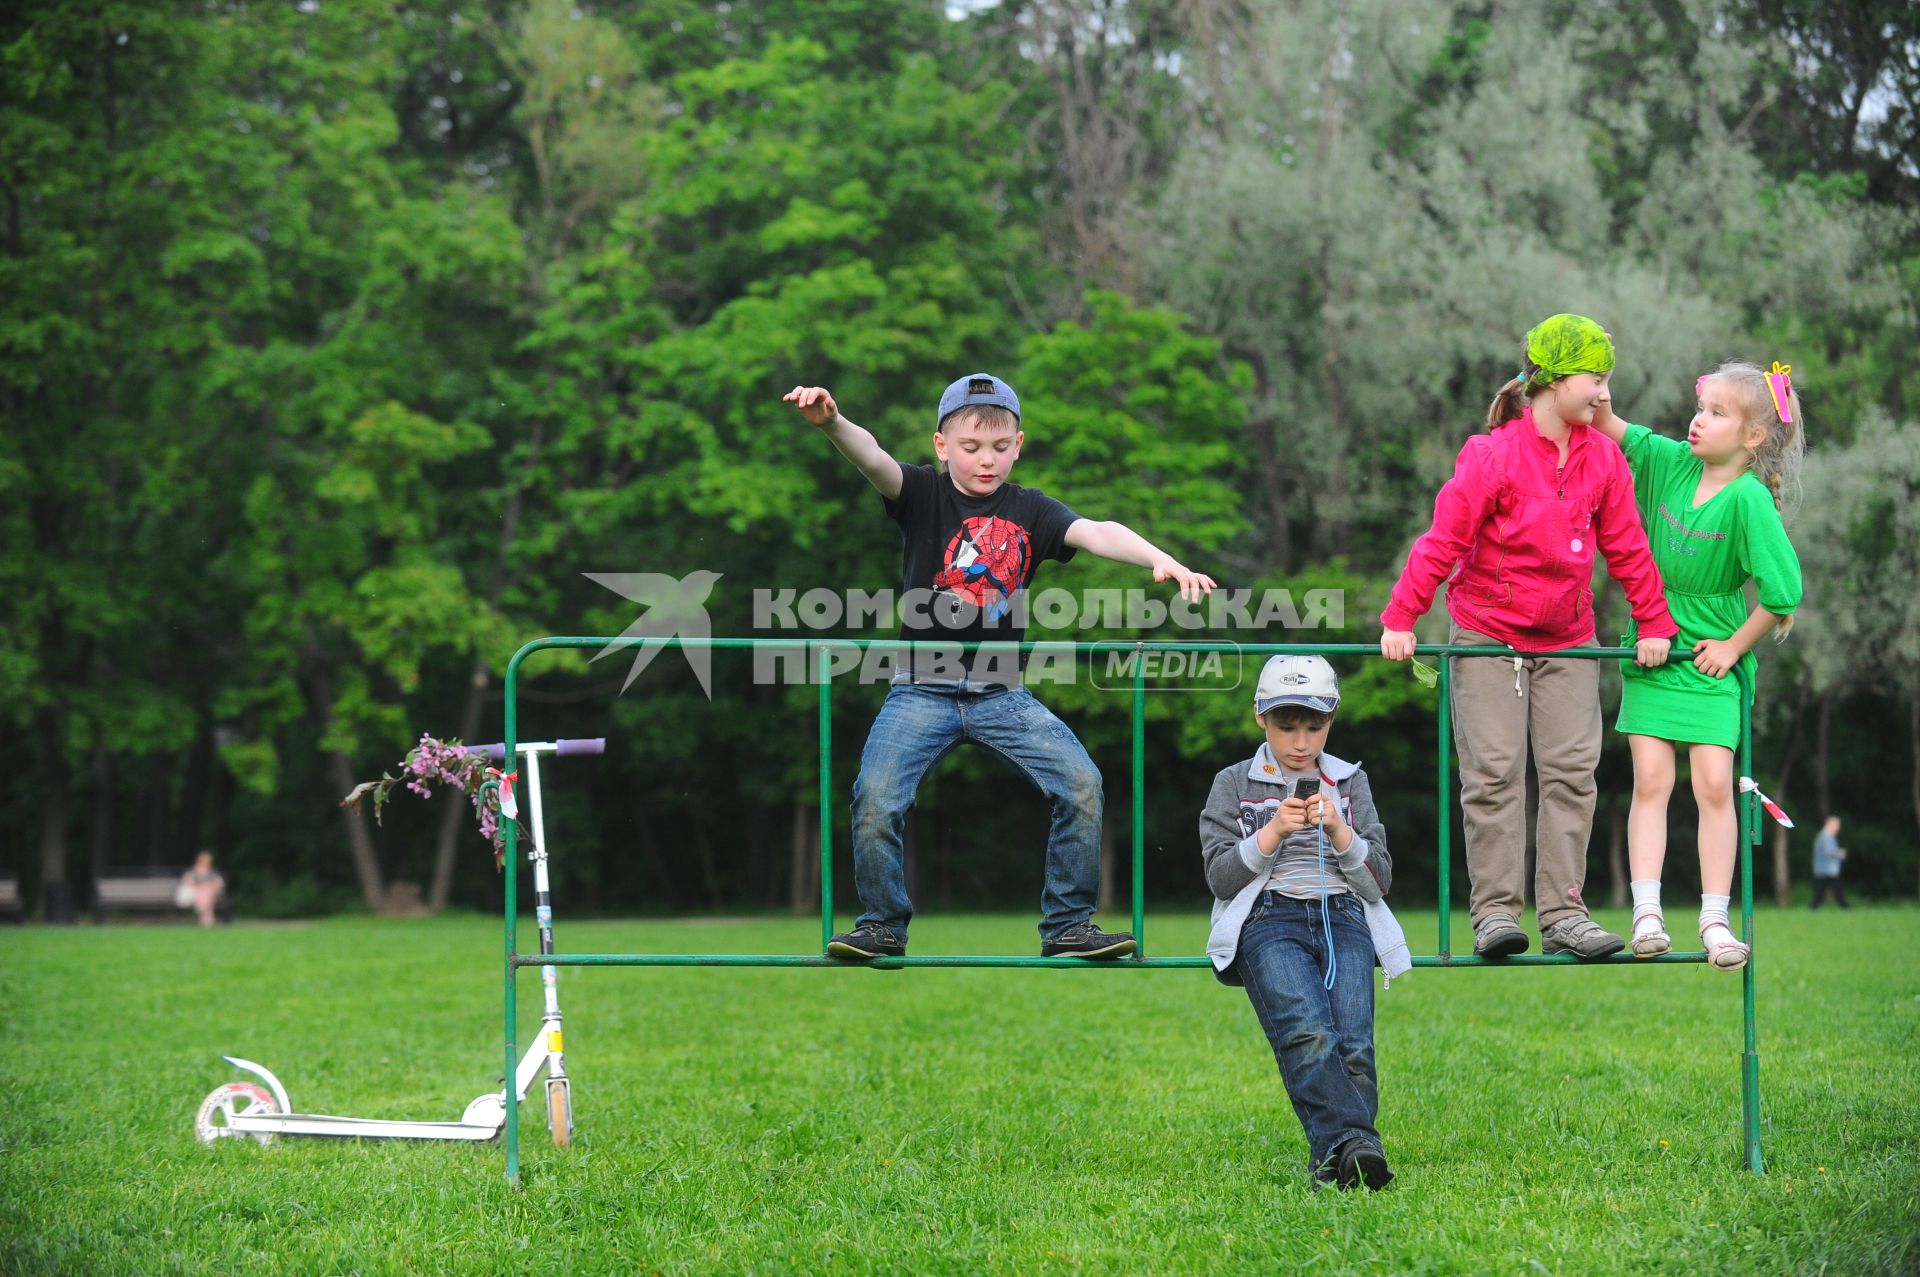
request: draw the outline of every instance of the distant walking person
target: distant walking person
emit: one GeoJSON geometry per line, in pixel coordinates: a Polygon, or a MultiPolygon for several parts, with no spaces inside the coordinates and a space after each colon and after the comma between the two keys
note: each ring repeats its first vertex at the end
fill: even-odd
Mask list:
{"type": "Polygon", "coordinates": [[[1837,841],[1842,819],[1836,815],[1829,815],[1813,843],[1813,874],[1814,886],[1811,907],[1817,910],[1826,896],[1830,895],[1841,910],[1849,908],[1840,878],[1842,864],[1848,853],[1837,841]]]}
{"type": "Polygon", "coordinates": [[[197,856],[193,867],[182,875],[180,882],[184,894],[191,893],[191,904],[202,927],[212,927],[215,923],[215,912],[224,884],[224,878],[214,869],[212,852],[200,851],[197,856]]]}

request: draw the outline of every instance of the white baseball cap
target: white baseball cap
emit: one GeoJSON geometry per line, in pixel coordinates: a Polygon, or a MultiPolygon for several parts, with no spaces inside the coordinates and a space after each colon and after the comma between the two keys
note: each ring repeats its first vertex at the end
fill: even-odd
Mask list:
{"type": "Polygon", "coordinates": [[[1330,663],[1318,655],[1275,655],[1266,662],[1257,681],[1255,700],[1256,714],[1263,714],[1280,705],[1297,705],[1322,713],[1334,712],[1340,699],[1339,680],[1330,663]]]}

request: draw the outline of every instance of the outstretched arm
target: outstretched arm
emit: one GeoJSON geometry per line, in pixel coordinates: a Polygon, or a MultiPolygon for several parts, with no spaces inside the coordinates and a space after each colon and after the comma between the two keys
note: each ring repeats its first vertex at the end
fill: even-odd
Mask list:
{"type": "Polygon", "coordinates": [[[898,498],[903,487],[899,463],[882,447],[870,432],[841,416],[830,392],[822,387],[797,386],[782,399],[794,404],[809,423],[819,428],[842,454],[858,468],[873,488],[890,500],[898,498]]]}
{"type": "Polygon", "coordinates": [[[1065,543],[1076,549],[1083,549],[1102,557],[1151,569],[1155,583],[1171,579],[1179,584],[1181,597],[1193,603],[1215,588],[1216,584],[1211,577],[1194,572],[1123,524],[1116,521],[1096,521],[1082,518],[1074,521],[1065,532],[1065,543]]]}

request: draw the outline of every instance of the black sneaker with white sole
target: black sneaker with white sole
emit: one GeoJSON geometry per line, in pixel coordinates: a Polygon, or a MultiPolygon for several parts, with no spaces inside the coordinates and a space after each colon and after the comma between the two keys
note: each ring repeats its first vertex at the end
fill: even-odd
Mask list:
{"type": "Polygon", "coordinates": [[[1129,933],[1107,933],[1089,920],[1069,926],[1051,940],[1043,942],[1041,952],[1042,957],[1066,956],[1099,959],[1112,959],[1132,954],[1138,949],[1135,937],[1129,933]]]}
{"type": "Polygon", "coordinates": [[[826,956],[845,960],[864,961],[882,957],[903,957],[906,953],[906,942],[896,933],[884,925],[872,922],[859,924],[853,931],[836,935],[827,943],[826,956]]]}

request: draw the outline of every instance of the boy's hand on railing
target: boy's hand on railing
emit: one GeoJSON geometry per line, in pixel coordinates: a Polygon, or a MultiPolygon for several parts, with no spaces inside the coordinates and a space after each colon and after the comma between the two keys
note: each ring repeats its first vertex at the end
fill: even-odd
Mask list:
{"type": "Polygon", "coordinates": [[[1668,638],[1641,638],[1637,641],[1635,663],[1647,669],[1666,664],[1671,644],[1668,638]]]}
{"type": "Polygon", "coordinates": [[[1151,565],[1155,584],[1172,578],[1179,585],[1181,598],[1189,602],[1196,602],[1216,588],[1216,583],[1210,576],[1193,572],[1172,557],[1162,554],[1155,559],[1151,565]]]}
{"type": "Polygon", "coordinates": [[[832,424],[838,416],[837,404],[827,389],[822,387],[797,386],[783,397],[783,401],[794,403],[808,422],[817,427],[824,427],[832,424]]]}
{"type": "Polygon", "coordinates": [[[1417,641],[1413,632],[1386,630],[1381,637],[1380,649],[1384,658],[1395,661],[1409,660],[1414,654],[1417,641]]]}
{"type": "Polygon", "coordinates": [[[1716,679],[1722,679],[1740,661],[1740,652],[1729,640],[1702,639],[1694,645],[1692,656],[1693,663],[1700,671],[1716,679]]]}

